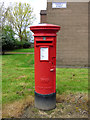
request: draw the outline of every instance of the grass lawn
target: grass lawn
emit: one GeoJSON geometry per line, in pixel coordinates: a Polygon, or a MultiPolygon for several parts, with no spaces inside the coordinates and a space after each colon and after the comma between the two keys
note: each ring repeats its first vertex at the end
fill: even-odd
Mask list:
{"type": "MultiPolygon", "coordinates": [[[[29,95],[34,95],[34,54],[29,54],[19,55],[13,54],[15,55],[3,55],[2,58],[2,103],[4,104],[9,103],[15,101],[19,99],[23,99],[25,97],[29,95]]],[[[56,87],[57,93],[61,94],[66,93],[85,92],[89,92],[87,91],[88,87],[88,69],[81,68],[77,69],[71,68],[57,68],[56,71],[56,87]]],[[[27,49],[28,51],[30,50],[28,49],[27,49]]]]}
{"type": "Polygon", "coordinates": [[[25,49],[16,49],[10,52],[34,52],[34,48],[29,48],[25,49]]]}

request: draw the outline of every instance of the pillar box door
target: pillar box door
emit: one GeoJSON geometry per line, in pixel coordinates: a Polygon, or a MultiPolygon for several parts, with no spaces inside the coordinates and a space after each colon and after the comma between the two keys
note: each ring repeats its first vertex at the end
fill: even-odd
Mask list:
{"type": "Polygon", "coordinates": [[[56,33],[60,30],[60,27],[56,25],[48,24],[40,24],[36,26],[31,26],[30,29],[34,34],[34,48],[35,64],[35,106],[40,109],[47,110],[55,108],[56,102],[56,35],[57,37],[56,33]]]}

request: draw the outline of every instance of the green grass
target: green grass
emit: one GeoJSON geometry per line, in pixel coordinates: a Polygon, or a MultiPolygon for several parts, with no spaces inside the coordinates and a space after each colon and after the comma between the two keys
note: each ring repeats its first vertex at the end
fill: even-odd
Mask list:
{"type": "Polygon", "coordinates": [[[16,49],[10,52],[34,52],[34,48],[29,48],[25,49],[16,49]]]}
{"type": "Polygon", "coordinates": [[[87,92],[88,90],[88,69],[84,68],[57,68],[57,70],[56,74],[57,72],[56,77],[56,87],[57,93],[62,94],[64,92],[70,93],[71,92],[87,92]]]}
{"type": "Polygon", "coordinates": [[[33,94],[34,90],[34,55],[3,55],[3,56],[2,60],[3,58],[2,73],[2,94],[3,92],[2,97],[3,95],[2,99],[3,103],[7,103],[11,101],[15,101],[14,100],[22,98],[28,95],[33,94]]]}
{"type": "MultiPolygon", "coordinates": [[[[24,55],[20,54],[22,55],[3,55],[2,58],[3,62],[2,63],[2,100],[3,104],[15,101],[15,100],[22,99],[26,96],[30,95],[34,95],[34,61],[34,54],[30,54],[24,55]]],[[[56,87],[57,93],[61,94],[65,93],[76,92],[87,92],[88,86],[88,69],[80,68],[82,69],[66,68],[57,68],[56,71],[56,87]]]]}

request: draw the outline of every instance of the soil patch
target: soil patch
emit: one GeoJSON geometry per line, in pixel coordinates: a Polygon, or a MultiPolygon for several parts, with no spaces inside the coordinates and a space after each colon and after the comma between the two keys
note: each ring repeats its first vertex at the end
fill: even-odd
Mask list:
{"type": "Polygon", "coordinates": [[[31,96],[26,97],[25,99],[17,101],[14,102],[9,104],[5,104],[2,108],[2,117],[5,118],[17,118],[21,116],[23,111],[24,111],[25,107],[26,109],[28,105],[29,106],[34,103],[34,98],[31,96]]]}
{"type": "Polygon", "coordinates": [[[24,110],[22,116],[21,114],[21,118],[88,118],[88,95],[86,94],[80,93],[76,94],[72,94],[72,93],[66,96],[67,95],[59,95],[57,94],[56,100],[57,104],[56,102],[56,108],[52,110],[48,111],[45,111],[39,110],[32,105],[29,106],[24,110]]]}
{"type": "Polygon", "coordinates": [[[80,93],[74,94],[70,93],[72,94],[66,95],[65,94],[61,95],[57,94],[56,99],[56,108],[52,110],[46,111],[40,110],[34,107],[34,97],[30,96],[29,96],[23,100],[19,100],[18,102],[15,102],[11,104],[5,105],[3,108],[3,118],[7,117],[8,118],[14,117],[15,118],[88,118],[88,94],[84,93],[80,93]]]}

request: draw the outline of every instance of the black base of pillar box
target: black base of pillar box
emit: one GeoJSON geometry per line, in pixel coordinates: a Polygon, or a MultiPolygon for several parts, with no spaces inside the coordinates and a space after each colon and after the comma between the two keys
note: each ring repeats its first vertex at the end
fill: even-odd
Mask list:
{"type": "Polygon", "coordinates": [[[42,110],[50,110],[55,108],[56,106],[56,93],[49,94],[45,95],[40,94],[35,92],[35,107],[42,110]]]}

